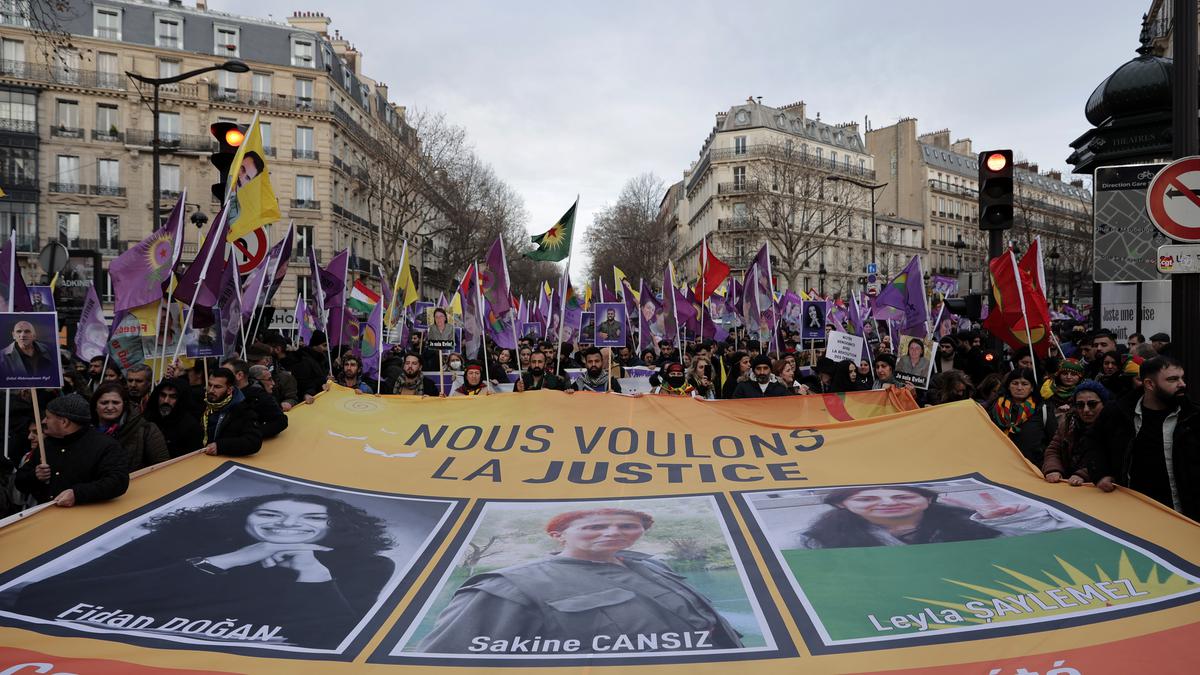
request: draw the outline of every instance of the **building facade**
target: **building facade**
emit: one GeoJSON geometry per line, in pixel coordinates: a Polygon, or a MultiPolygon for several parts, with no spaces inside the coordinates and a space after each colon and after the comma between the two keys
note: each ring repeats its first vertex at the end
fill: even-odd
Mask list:
{"type": "MultiPolygon", "coordinates": [[[[283,217],[268,232],[273,242],[294,222],[297,234],[291,271],[274,304],[288,306],[309,284],[306,252],[312,248],[323,263],[342,248],[350,249],[352,272],[376,280],[382,268],[394,273],[402,239],[412,239],[418,273],[434,279],[439,272],[431,259],[436,242],[417,242],[415,228],[388,209],[396,185],[379,177],[400,173],[379,165],[409,161],[419,142],[404,118],[404,108],[389,101],[387,87],[363,74],[363,55],[337,33],[329,33],[330,18],[316,12],[298,12],[283,23],[210,11],[202,0],[194,6],[147,0],[73,0],[60,19],[71,45],[46,50],[21,10],[28,0],[12,0],[0,17],[0,183],[10,197],[0,201],[2,237],[14,228],[27,279],[38,279],[31,260],[45,243],[58,241],[73,251],[97,251],[106,262],[153,231],[153,205],[157,198],[165,215],[186,188],[188,216],[203,214],[209,225],[188,229],[183,260],[190,261],[220,206],[209,188],[219,177],[207,158],[217,147],[207,128],[218,120],[248,124],[258,112],[272,182],[283,217]],[[251,71],[239,73],[218,70],[159,87],[160,195],[152,194],[153,87],[128,78],[126,71],[153,78],[171,77],[234,59],[244,62],[251,71]]],[[[111,284],[103,273],[96,286],[105,299],[111,299],[111,284]]]]}
{"type": "MultiPolygon", "coordinates": [[[[978,161],[970,139],[952,140],[949,129],[918,135],[917,119],[905,118],[893,125],[867,131],[867,148],[884,167],[878,178],[888,184],[880,193],[877,209],[886,215],[922,222],[927,236],[924,251],[927,272],[960,275],[962,291],[980,291],[987,258],[987,234],[978,227],[978,161]]],[[[1092,196],[1081,180],[1063,181],[1060,171],[1039,172],[1038,165],[1019,160],[1014,167],[1014,228],[1005,235],[1023,251],[1036,236],[1042,239],[1048,286],[1056,298],[1074,299],[1091,288],[1086,283],[1091,271],[1092,229],[1092,196]]]]}
{"type": "MultiPolygon", "coordinates": [[[[703,143],[698,160],[684,173],[682,182],[669,193],[662,212],[671,224],[671,256],[680,270],[691,278],[697,274],[699,248],[704,241],[738,273],[744,272],[763,242],[769,243],[777,289],[814,289],[835,295],[862,288],[866,267],[872,256],[871,187],[876,179],[875,165],[856,123],[832,125],[810,116],[804,101],[776,108],[751,99],[716,115],[715,126],[703,143]]],[[[889,224],[877,219],[875,255],[919,249],[925,240],[920,219],[894,218],[889,224]]]]}

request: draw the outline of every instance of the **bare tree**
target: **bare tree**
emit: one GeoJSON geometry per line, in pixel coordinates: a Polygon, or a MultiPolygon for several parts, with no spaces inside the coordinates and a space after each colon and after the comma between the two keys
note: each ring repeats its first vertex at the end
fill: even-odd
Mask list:
{"type": "Polygon", "coordinates": [[[1027,250],[1036,237],[1041,237],[1042,252],[1048,285],[1066,287],[1065,297],[1072,297],[1076,280],[1088,277],[1092,268],[1094,254],[1092,234],[1091,204],[1085,201],[1082,213],[1045,202],[1045,195],[1016,180],[1014,191],[1014,226],[1008,235],[1023,250],[1027,250]],[[1052,251],[1056,251],[1058,256],[1056,264],[1049,257],[1052,251]]]}
{"type": "Polygon", "coordinates": [[[775,258],[773,270],[786,279],[793,290],[801,287],[804,272],[814,272],[823,250],[837,241],[848,238],[854,213],[861,207],[864,190],[843,181],[830,181],[826,179],[831,169],[817,158],[793,149],[790,142],[770,145],[760,150],[760,158],[748,163],[748,172],[744,177],[722,187],[730,195],[745,194],[744,207],[735,206],[735,219],[740,220],[740,227],[749,230],[770,244],[770,249],[775,258]]]}
{"type": "Polygon", "coordinates": [[[666,191],[664,181],[652,173],[644,173],[627,181],[614,204],[605,206],[596,215],[588,230],[585,245],[591,260],[587,273],[589,278],[609,278],[613,266],[620,267],[630,279],[659,279],[669,256],[668,243],[669,223],[659,220],[659,206],[666,191]]]}
{"type": "Polygon", "coordinates": [[[92,2],[74,3],[70,0],[30,0],[26,2],[15,2],[7,3],[11,22],[28,26],[43,54],[47,64],[59,63],[63,65],[71,65],[66,59],[66,52],[75,48],[71,35],[65,27],[66,20],[78,17],[85,11],[91,12],[92,2]]]}

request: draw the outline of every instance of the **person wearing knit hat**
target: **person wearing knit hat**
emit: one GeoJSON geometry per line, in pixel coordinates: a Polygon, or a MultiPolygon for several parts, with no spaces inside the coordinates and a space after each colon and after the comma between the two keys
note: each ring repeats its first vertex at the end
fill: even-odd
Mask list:
{"type": "Polygon", "coordinates": [[[1062,359],[1054,376],[1046,379],[1040,390],[1043,401],[1054,411],[1061,422],[1063,418],[1071,409],[1071,400],[1076,387],[1084,377],[1084,366],[1078,359],[1062,359]]]}
{"type": "Polygon", "coordinates": [[[53,399],[47,406],[45,418],[45,463],[28,462],[17,470],[15,486],[41,503],[53,501],[56,506],[68,507],[111,499],[122,495],[127,489],[129,460],[127,451],[113,438],[98,431],[92,426],[91,411],[88,401],[78,394],[70,394],[53,399]]]}
{"type": "Polygon", "coordinates": [[[787,396],[791,394],[789,390],[775,379],[772,373],[772,361],[766,354],[759,354],[752,359],[752,368],[746,380],[739,381],[733,392],[733,398],[759,398],[764,397],[787,396]]]}

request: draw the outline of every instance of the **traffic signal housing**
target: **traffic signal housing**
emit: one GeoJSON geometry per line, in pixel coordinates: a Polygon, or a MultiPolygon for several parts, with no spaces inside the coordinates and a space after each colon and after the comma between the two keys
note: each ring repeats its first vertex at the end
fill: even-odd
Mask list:
{"type": "Polygon", "coordinates": [[[217,200],[224,201],[230,172],[234,157],[244,140],[248,125],[231,122],[218,122],[210,125],[210,132],[218,143],[218,151],[210,155],[210,161],[219,171],[220,181],[212,185],[212,193],[217,200]]]}
{"type": "Polygon", "coordinates": [[[1013,150],[1003,149],[986,151],[979,154],[979,193],[978,191],[980,229],[987,231],[1012,229],[1014,217],[1014,189],[1013,150]]]}

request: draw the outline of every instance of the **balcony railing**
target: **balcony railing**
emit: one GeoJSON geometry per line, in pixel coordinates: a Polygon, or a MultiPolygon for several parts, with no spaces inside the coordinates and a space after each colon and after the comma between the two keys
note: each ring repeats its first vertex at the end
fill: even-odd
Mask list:
{"type": "Polygon", "coordinates": [[[258,107],[265,107],[276,111],[327,113],[331,111],[329,101],[307,97],[300,97],[264,92],[223,88],[214,83],[209,85],[208,92],[208,99],[213,102],[258,107]]]}
{"type": "MultiPolygon", "coordinates": [[[[17,232],[15,239],[15,251],[21,253],[35,253],[39,251],[38,242],[38,237],[36,233],[29,233],[17,232]]],[[[0,237],[0,242],[6,242],[9,238],[9,232],[4,232],[0,237]]]]}
{"type": "Polygon", "coordinates": [[[36,135],[38,132],[36,120],[28,120],[9,118],[0,118],[0,132],[6,132],[28,134],[36,135]]]}
{"type": "Polygon", "coordinates": [[[368,221],[360,216],[336,204],[332,204],[332,209],[333,213],[364,227],[373,228],[372,224],[368,221]]]}
{"type": "Polygon", "coordinates": [[[92,185],[89,192],[93,195],[101,196],[124,197],[126,196],[126,188],[121,186],[97,185],[92,185]]]}
{"type": "Polygon", "coordinates": [[[718,219],[718,230],[733,231],[755,229],[759,227],[759,223],[756,219],[748,217],[736,217],[727,219],[718,219]]]}
{"type": "MultiPolygon", "coordinates": [[[[211,136],[159,132],[160,149],[165,152],[195,152],[200,153],[215,152],[217,148],[215,141],[211,136]]],[[[125,133],[125,146],[152,148],[153,131],[139,129],[127,129],[125,133]]]]}
{"type": "Polygon", "coordinates": [[[275,157],[277,152],[276,148],[271,146],[264,146],[263,149],[265,154],[270,157],[275,157]]]}
{"type": "Polygon", "coordinates": [[[51,126],[51,135],[57,137],[75,139],[82,139],[84,136],[84,130],[80,128],[67,127],[59,125],[51,126]]]}
{"type": "Polygon", "coordinates": [[[49,191],[53,193],[78,194],[86,194],[88,186],[84,184],[72,183],[50,182],[48,186],[49,191]]]}
{"type": "Polygon", "coordinates": [[[59,64],[49,65],[18,60],[0,60],[0,77],[71,86],[117,90],[126,89],[124,74],[68,68],[59,64]]]}
{"type": "Polygon", "coordinates": [[[860,177],[866,180],[875,180],[876,172],[863,167],[847,166],[843,163],[834,163],[830,159],[806,152],[801,148],[765,144],[747,145],[742,152],[735,148],[711,149],[705,158],[714,161],[767,159],[806,166],[818,170],[856,177],[860,177]]]}
{"type": "Polygon", "coordinates": [[[113,130],[105,130],[93,129],[91,132],[91,138],[96,141],[117,142],[124,142],[124,135],[122,132],[113,130]]]}
{"type": "Polygon", "coordinates": [[[937,179],[929,179],[929,185],[933,190],[943,192],[949,194],[958,195],[974,199],[978,196],[977,190],[964,186],[956,185],[937,179]]]}
{"type": "Polygon", "coordinates": [[[759,181],[755,180],[744,180],[739,181],[719,183],[718,188],[718,194],[740,194],[757,191],[759,188],[759,181]]]}
{"type": "Polygon", "coordinates": [[[316,160],[319,158],[319,151],[308,149],[292,149],[292,155],[293,159],[316,160]]]}
{"type": "Polygon", "coordinates": [[[319,200],[305,199],[291,199],[291,208],[302,209],[319,210],[321,207],[321,203],[319,200]]]}
{"type": "Polygon", "coordinates": [[[181,195],[183,191],[176,189],[172,189],[160,188],[159,193],[160,201],[176,201],[181,195]]]}

